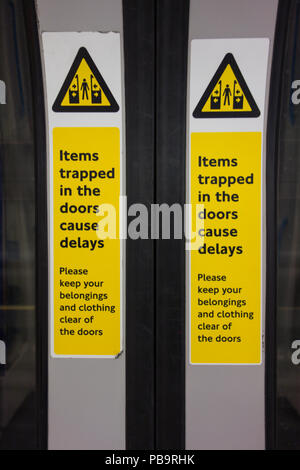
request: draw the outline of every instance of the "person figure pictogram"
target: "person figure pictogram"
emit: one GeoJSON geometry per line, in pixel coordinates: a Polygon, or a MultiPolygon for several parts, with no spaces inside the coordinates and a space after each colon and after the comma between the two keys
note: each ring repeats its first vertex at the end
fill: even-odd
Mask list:
{"type": "Polygon", "coordinates": [[[84,100],[86,95],[86,99],[88,99],[88,93],[89,87],[87,82],[85,78],[84,78],[81,86],[82,94],[82,99],[84,100]]]}
{"type": "Polygon", "coordinates": [[[226,101],[229,106],[230,104],[230,97],[232,94],[230,90],[229,84],[227,84],[224,90],[223,94],[224,98],[224,103],[222,104],[226,105],[226,101]]]}

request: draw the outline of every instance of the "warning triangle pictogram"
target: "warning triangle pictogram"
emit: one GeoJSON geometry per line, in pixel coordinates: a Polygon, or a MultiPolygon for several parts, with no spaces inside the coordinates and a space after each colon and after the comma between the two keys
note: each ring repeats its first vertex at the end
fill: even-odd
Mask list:
{"type": "Polygon", "coordinates": [[[58,112],[117,112],[119,107],[109,88],[86,48],[81,47],[78,52],[67,76],[52,107],[53,111],[58,112]]]}
{"type": "Polygon", "coordinates": [[[200,100],[193,113],[193,118],[227,118],[258,117],[260,113],[259,109],[250,91],[233,55],[231,53],[227,53],[221,63],[200,100]]]}

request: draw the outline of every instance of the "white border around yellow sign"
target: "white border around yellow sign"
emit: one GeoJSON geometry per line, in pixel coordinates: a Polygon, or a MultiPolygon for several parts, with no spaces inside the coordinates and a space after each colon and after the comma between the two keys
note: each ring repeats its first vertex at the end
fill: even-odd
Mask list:
{"type": "Polygon", "coordinates": [[[187,255],[187,309],[189,329],[189,359],[191,364],[224,365],[253,365],[262,363],[265,283],[265,170],[264,147],[265,97],[269,44],[269,40],[264,38],[240,38],[236,39],[214,39],[192,40],[190,59],[189,128],[187,171],[187,202],[191,204],[188,225],[191,234],[194,230],[195,236],[187,255]]]}
{"type": "Polygon", "coordinates": [[[124,279],[124,242],[119,237],[119,226],[125,223],[119,197],[125,194],[124,160],[123,153],[123,119],[120,33],[80,32],[47,33],[42,34],[48,116],[48,189],[49,251],[49,307],[50,313],[51,357],[88,358],[116,358],[123,350],[124,279]],[[116,239],[105,239],[99,237],[98,224],[107,213],[100,213],[99,206],[111,204],[116,210],[116,239]]]}

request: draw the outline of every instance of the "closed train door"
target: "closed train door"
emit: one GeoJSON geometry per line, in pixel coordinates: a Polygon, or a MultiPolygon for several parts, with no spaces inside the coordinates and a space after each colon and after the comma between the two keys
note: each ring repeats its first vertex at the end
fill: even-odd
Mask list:
{"type": "Polygon", "coordinates": [[[298,177],[300,78],[300,1],[294,0],[89,0],[1,0],[0,9],[0,450],[103,450],[106,463],[129,463],[121,457],[139,449],[140,463],[186,463],[201,450],[300,450],[300,408],[299,393],[300,335],[298,282],[300,253],[298,177]]]}

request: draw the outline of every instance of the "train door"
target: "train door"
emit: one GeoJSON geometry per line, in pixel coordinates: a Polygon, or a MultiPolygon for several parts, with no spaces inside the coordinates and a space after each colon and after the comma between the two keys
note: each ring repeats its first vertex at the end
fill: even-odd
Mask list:
{"type": "Polygon", "coordinates": [[[266,256],[266,183],[268,171],[268,156],[266,146],[268,103],[272,57],[278,1],[254,2],[207,2],[191,1],[189,31],[189,109],[187,113],[189,125],[188,196],[204,206],[198,210],[204,222],[199,231],[208,235],[198,241],[198,253],[194,251],[188,256],[186,285],[188,314],[187,333],[186,391],[186,447],[194,449],[265,449],[265,432],[268,425],[265,419],[265,376],[266,370],[265,349],[266,345],[265,308],[266,256]],[[243,174],[245,187],[236,183],[243,174]],[[255,138],[261,139],[256,147],[255,138]],[[228,182],[232,175],[233,186],[228,182]],[[207,65],[201,68],[201,60],[207,65]],[[246,84],[254,100],[248,94],[246,84]],[[226,184],[220,184],[220,176],[226,184]],[[209,182],[201,184],[206,177],[209,182]]]}
{"type": "Polygon", "coordinates": [[[299,449],[299,335],[297,282],[298,278],[298,114],[300,81],[298,60],[300,8],[299,0],[87,0],[83,2],[72,0],[2,0],[0,7],[0,449],[111,449],[120,450],[299,449]],[[98,214],[95,200],[103,195],[104,202],[114,204],[119,195],[118,216],[127,236],[110,243],[91,235],[98,214]],[[198,238],[193,250],[189,242],[193,216],[189,205],[195,197],[200,206],[196,215],[198,238]]]}

